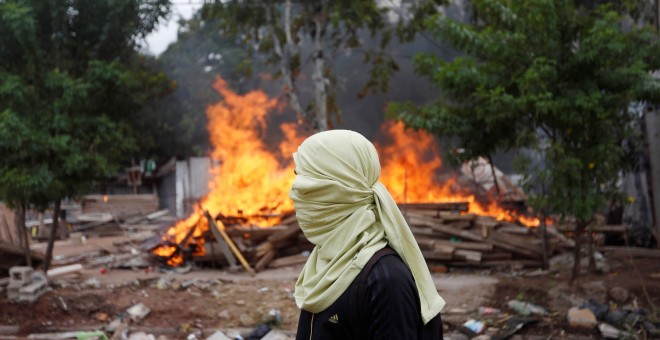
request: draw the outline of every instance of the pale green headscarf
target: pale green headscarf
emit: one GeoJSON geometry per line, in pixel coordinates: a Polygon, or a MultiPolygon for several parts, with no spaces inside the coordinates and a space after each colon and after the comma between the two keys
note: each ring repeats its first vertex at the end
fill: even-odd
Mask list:
{"type": "Polygon", "coordinates": [[[294,202],[297,218],[301,228],[308,240],[315,245],[296,284],[294,295],[299,308],[315,313],[323,311],[333,304],[348,287],[373,255],[388,244],[395,250],[411,270],[419,293],[422,319],[425,324],[441,311],[445,303],[436,290],[427,266],[419,248],[403,216],[386,188],[378,181],[380,174],[380,165],[377,152],[372,143],[356,132],[345,130],[332,130],[315,134],[304,141],[293,156],[297,175],[293,183],[290,196],[294,202]]]}

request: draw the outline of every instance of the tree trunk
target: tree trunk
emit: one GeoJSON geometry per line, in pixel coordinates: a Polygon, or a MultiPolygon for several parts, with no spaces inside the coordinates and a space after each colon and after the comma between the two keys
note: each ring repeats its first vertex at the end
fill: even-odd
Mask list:
{"type": "Polygon", "coordinates": [[[284,19],[283,23],[286,40],[283,45],[275,31],[276,24],[272,17],[272,9],[270,4],[265,4],[267,19],[270,29],[271,36],[273,40],[274,50],[280,59],[279,65],[284,85],[284,92],[291,108],[296,114],[297,118],[301,121],[310,121],[309,113],[303,110],[298,95],[298,91],[295,82],[295,76],[291,67],[291,60],[292,56],[298,54],[299,50],[293,40],[293,36],[291,32],[291,1],[287,0],[285,4],[284,19]]]}
{"type": "Polygon", "coordinates": [[[581,268],[581,250],[580,237],[581,235],[589,224],[589,221],[578,221],[575,228],[573,237],[575,241],[574,256],[574,264],[570,281],[574,283],[577,283],[581,268]]]}
{"type": "Polygon", "coordinates": [[[25,217],[26,205],[22,203],[17,205],[15,212],[15,225],[17,232],[18,244],[24,251],[26,259],[26,266],[32,266],[31,256],[29,246],[28,234],[25,225],[25,217]]]}
{"type": "Polygon", "coordinates": [[[493,163],[492,158],[489,154],[487,157],[489,163],[491,167],[491,172],[496,190],[499,199],[500,197],[501,199],[501,192],[500,188],[496,174],[495,168],[493,163]]]}
{"type": "Polygon", "coordinates": [[[324,63],[323,42],[323,37],[325,26],[325,19],[326,1],[322,1],[321,8],[316,13],[314,17],[314,25],[315,23],[313,42],[313,57],[314,62],[312,79],[313,79],[315,90],[315,114],[316,130],[320,131],[324,131],[328,129],[326,80],[323,73],[325,67],[324,63]]]}
{"type": "Polygon", "coordinates": [[[61,199],[57,199],[54,203],[53,220],[48,240],[48,243],[44,261],[44,271],[47,271],[50,267],[53,251],[55,239],[59,228],[59,218],[61,206],[61,199]]]}

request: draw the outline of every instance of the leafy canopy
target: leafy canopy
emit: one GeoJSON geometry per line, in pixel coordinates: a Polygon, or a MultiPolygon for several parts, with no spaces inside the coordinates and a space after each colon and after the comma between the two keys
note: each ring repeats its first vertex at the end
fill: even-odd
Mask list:
{"type": "Polygon", "coordinates": [[[437,38],[451,45],[462,54],[450,62],[431,54],[418,54],[414,61],[416,72],[436,83],[441,93],[436,101],[426,106],[418,106],[411,103],[395,103],[390,106],[389,112],[411,126],[432,131],[443,136],[452,137],[457,147],[464,149],[456,155],[463,160],[489,155],[499,150],[533,150],[532,157],[525,157],[521,151],[519,167],[527,176],[526,185],[543,185],[545,191],[534,200],[536,207],[583,221],[589,220],[614,193],[619,172],[632,165],[627,158],[635,137],[631,124],[639,116],[629,107],[633,102],[659,98],[658,80],[650,74],[660,66],[658,37],[647,28],[627,27],[624,18],[606,5],[590,10],[578,7],[568,0],[473,0],[475,15],[473,23],[460,23],[438,15],[425,22],[437,38]]]}
{"type": "Polygon", "coordinates": [[[52,0],[17,0],[0,2],[0,154],[4,160],[0,164],[0,199],[15,204],[33,204],[42,208],[50,202],[84,193],[95,179],[113,174],[120,159],[125,158],[126,152],[135,149],[133,138],[133,116],[145,102],[163,90],[164,75],[147,73],[141,66],[142,59],[137,52],[137,39],[146,35],[169,10],[169,2],[165,0],[74,1],[52,0]]]}

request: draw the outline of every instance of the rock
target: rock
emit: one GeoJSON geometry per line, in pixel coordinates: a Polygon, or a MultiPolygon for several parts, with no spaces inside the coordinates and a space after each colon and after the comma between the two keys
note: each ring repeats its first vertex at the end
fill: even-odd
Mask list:
{"type": "Polygon", "coordinates": [[[154,340],[156,339],[154,335],[152,334],[148,334],[144,332],[137,332],[135,333],[131,333],[128,339],[129,340],[154,340]]]}
{"type": "Polygon", "coordinates": [[[230,316],[228,311],[226,310],[221,310],[223,311],[219,312],[217,316],[221,319],[224,320],[229,320],[230,316]]]}
{"type": "Polygon", "coordinates": [[[243,300],[238,300],[234,303],[236,303],[236,305],[242,306],[246,305],[246,302],[243,300]]]}
{"type": "Polygon", "coordinates": [[[609,295],[612,301],[622,304],[628,301],[629,297],[629,293],[627,289],[620,287],[614,287],[609,290],[609,295]]]}
{"type": "Polygon", "coordinates": [[[217,331],[210,336],[211,337],[206,338],[206,340],[232,340],[222,332],[221,331],[217,331]]]}
{"type": "Polygon", "coordinates": [[[596,326],[597,322],[596,318],[593,312],[586,308],[582,309],[577,307],[573,307],[568,310],[567,320],[570,326],[572,327],[590,329],[596,326]]]}
{"type": "MultiPolygon", "coordinates": [[[[567,272],[571,270],[573,266],[574,260],[574,254],[571,252],[568,252],[561,254],[554,257],[549,260],[550,270],[552,272],[560,272],[562,271],[567,272]]],[[[607,273],[610,271],[610,267],[602,253],[596,251],[594,254],[596,265],[596,270],[600,272],[607,273]]],[[[581,270],[587,270],[589,261],[588,252],[586,249],[582,249],[580,262],[580,266],[581,270]]]]}
{"type": "Polygon", "coordinates": [[[96,314],[96,318],[98,321],[105,322],[109,319],[109,315],[108,314],[103,312],[100,312],[96,314]]]}
{"type": "Polygon", "coordinates": [[[139,303],[135,305],[126,310],[130,317],[134,322],[138,322],[143,319],[150,313],[150,309],[147,307],[142,303],[139,303]]]}
{"type": "Polygon", "coordinates": [[[280,331],[274,330],[272,330],[266,334],[261,340],[286,340],[290,339],[290,338],[280,331]]]}

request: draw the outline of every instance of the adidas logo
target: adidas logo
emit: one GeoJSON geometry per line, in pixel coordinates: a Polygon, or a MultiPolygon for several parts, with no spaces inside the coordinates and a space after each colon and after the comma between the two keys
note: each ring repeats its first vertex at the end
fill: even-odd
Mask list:
{"type": "Polygon", "coordinates": [[[335,314],[331,316],[328,321],[335,324],[338,324],[339,322],[338,314],[335,314]]]}

